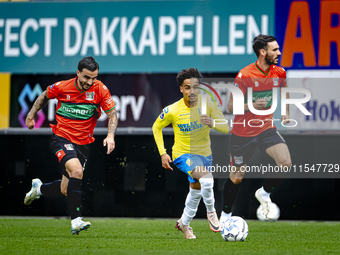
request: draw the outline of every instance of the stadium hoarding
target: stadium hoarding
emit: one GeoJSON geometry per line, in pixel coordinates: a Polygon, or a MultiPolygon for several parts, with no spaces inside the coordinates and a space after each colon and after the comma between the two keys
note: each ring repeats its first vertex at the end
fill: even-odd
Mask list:
{"type": "MultiPolygon", "coordinates": [[[[151,75],[143,74],[116,75],[112,74],[106,75],[101,73],[98,78],[107,86],[111,93],[116,105],[117,114],[119,119],[119,127],[150,127],[164,106],[171,103],[181,95],[174,74],[151,75]]],[[[25,122],[25,117],[36,99],[48,86],[53,84],[58,81],[70,79],[75,77],[75,75],[12,75],[11,80],[11,94],[10,107],[11,111],[10,116],[10,127],[26,127],[25,122]]],[[[49,124],[55,122],[55,112],[57,100],[49,100],[47,105],[40,111],[36,117],[36,128],[43,127],[49,127],[49,124]]],[[[99,118],[97,127],[107,127],[107,118],[105,113],[99,118]]]]}
{"type": "MultiPolygon", "coordinates": [[[[281,121],[282,109],[282,103],[280,91],[274,88],[270,95],[270,100],[274,102],[270,109],[277,108],[273,111],[274,115],[272,123],[281,131],[291,133],[303,131],[340,131],[340,103],[336,95],[340,95],[340,90],[338,86],[340,75],[340,71],[332,71],[320,70],[319,72],[311,71],[287,71],[288,91],[291,97],[284,103],[289,104],[291,121],[289,125],[283,125],[281,121]],[[291,102],[297,99],[302,100],[308,93],[303,92],[310,92],[310,98],[300,106],[297,102],[291,102]],[[277,93],[275,101],[272,93],[277,93]],[[304,111],[308,111],[312,115],[306,115],[304,111]]],[[[161,113],[163,108],[182,98],[176,79],[176,74],[99,74],[99,78],[109,89],[116,104],[116,108],[119,120],[119,128],[135,127],[140,128],[148,128],[151,135],[151,127],[156,119],[161,113]]],[[[9,127],[14,128],[26,127],[25,117],[36,99],[47,87],[58,81],[74,78],[76,75],[11,75],[10,106],[10,118],[9,127]]],[[[228,110],[228,104],[232,88],[239,90],[234,85],[234,78],[227,77],[212,78],[204,74],[203,82],[210,87],[202,85],[200,93],[212,96],[223,113],[231,128],[236,125],[233,121],[234,117],[228,110]],[[209,87],[214,89],[213,92],[209,87]]],[[[46,107],[38,113],[36,120],[36,127],[48,128],[50,123],[55,123],[56,100],[50,100],[46,107]]],[[[107,121],[106,114],[102,114],[98,121],[97,127],[107,127],[107,121]]],[[[251,84],[266,82],[267,79],[257,79],[257,81],[249,80],[251,84]]],[[[242,98],[245,102],[249,95],[242,98]]],[[[225,121],[216,120],[216,124],[225,121]]],[[[275,83],[276,79],[269,79],[275,83]]],[[[258,125],[252,123],[246,125],[258,125]]]]}
{"type": "Polygon", "coordinates": [[[79,60],[86,55],[93,55],[100,64],[100,72],[105,73],[174,73],[189,66],[194,66],[202,72],[236,72],[249,62],[253,61],[255,56],[252,49],[252,38],[260,33],[267,34],[274,34],[274,0],[267,1],[265,7],[259,0],[249,1],[172,1],[85,2],[14,3],[2,3],[0,13],[0,55],[2,60],[0,64],[0,72],[10,72],[16,74],[39,74],[54,73],[65,74],[72,73],[79,60]]]}
{"type": "Polygon", "coordinates": [[[9,127],[9,123],[10,115],[9,117],[10,107],[10,77],[11,77],[9,73],[0,73],[0,82],[1,86],[0,101],[0,128],[7,128],[9,127]]]}
{"type": "MultiPolygon", "coordinates": [[[[307,131],[326,130],[340,131],[340,101],[338,96],[340,92],[339,84],[340,80],[340,70],[288,70],[287,75],[290,88],[304,88],[311,92],[311,99],[304,105],[311,115],[307,116],[303,114],[295,108],[290,110],[290,117],[296,120],[299,124],[299,129],[307,131]]],[[[293,93],[290,97],[294,97],[293,93]]]]}
{"type": "Polygon", "coordinates": [[[282,0],[276,0],[275,13],[275,35],[282,50],[282,56],[279,63],[282,67],[292,69],[340,69],[340,0],[331,1],[313,0],[302,1],[292,0],[280,1],[282,0]]]}

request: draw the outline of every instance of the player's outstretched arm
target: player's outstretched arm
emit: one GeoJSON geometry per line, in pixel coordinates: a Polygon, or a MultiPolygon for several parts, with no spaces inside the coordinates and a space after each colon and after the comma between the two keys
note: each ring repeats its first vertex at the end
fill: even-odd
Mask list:
{"type": "Polygon", "coordinates": [[[107,116],[109,120],[108,123],[108,133],[106,138],[104,139],[103,144],[105,146],[107,146],[107,154],[109,154],[113,151],[115,147],[115,143],[114,138],[118,124],[118,120],[115,108],[114,110],[111,111],[107,113],[107,116]]]}
{"type": "Polygon", "coordinates": [[[26,118],[26,125],[30,130],[34,128],[35,124],[34,118],[36,114],[40,110],[46,105],[49,100],[47,96],[47,90],[46,90],[35,100],[34,104],[31,109],[26,118]]]}

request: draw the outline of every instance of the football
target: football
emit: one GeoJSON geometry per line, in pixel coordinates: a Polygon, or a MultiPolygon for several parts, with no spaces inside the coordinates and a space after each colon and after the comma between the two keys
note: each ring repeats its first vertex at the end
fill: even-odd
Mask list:
{"type": "Polygon", "coordinates": [[[240,217],[236,216],[233,216],[229,218],[229,219],[222,223],[221,230],[221,234],[224,240],[227,241],[244,241],[246,238],[248,234],[248,226],[245,220],[240,217]]]}
{"type": "Polygon", "coordinates": [[[275,203],[271,203],[271,211],[272,211],[274,215],[275,216],[271,219],[266,218],[262,212],[262,206],[260,205],[257,210],[256,214],[258,219],[261,221],[275,221],[279,219],[280,215],[280,210],[279,208],[275,203]]]}

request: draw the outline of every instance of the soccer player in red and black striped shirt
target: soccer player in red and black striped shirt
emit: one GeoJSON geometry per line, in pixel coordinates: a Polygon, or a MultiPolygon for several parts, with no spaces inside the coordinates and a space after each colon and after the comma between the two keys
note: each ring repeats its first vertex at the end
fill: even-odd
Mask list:
{"type": "MultiPolygon", "coordinates": [[[[263,115],[257,115],[251,112],[248,105],[245,100],[244,108],[246,112],[242,115],[235,115],[234,124],[231,133],[231,164],[236,167],[236,171],[231,173],[224,187],[224,202],[220,220],[221,223],[231,216],[231,208],[236,197],[241,182],[245,173],[244,169],[254,153],[257,146],[261,151],[267,154],[274,159],[277,165],[283,167],[290,167],[291,163],[291,159],[289,150],[285,141],[276,129],[273,118],[273,114],[263,115]]],[[[273,95],[272,89],[276,87],[281,88],[287,86],[286,81],[286,74],[285,70],[277,65],[279,57],[281,53],[275,37],[261,34],[254,38],[253,45],[253,49],[258,58],[256,62],[252,63],[241,70],[238,74],[235,80],[234,85],[240,89],[247,100],[247,89],[252,87],[252,102],[250,102],[256,110],[266,110],[270,108],[272,103],[273,95]]],[[[262,213],[269,219],[273,218],[270,195],[273,189],[278,186],[282,179],[277,178],[275,179],[268,179],[264,185],[254,193],[256,197],[262,205],[262,213]]],[[[281,119],[283,125],[289,122],[289,110],[287,104],[286,113],[281,119]]],[[[228,111],[233,112],[233,96],[231,96],[228,106],[228,111]]]]}
{"type": "Polygon", "coordinates": [[[80,209],[81,203],[81,188],[83,173],[88,156],[89,146],[94,140],[93,131],[101,114],[101,108],[107,114],[108,120],[108,133],[103,142],[104,146],[107,146],[107,154],[109,154],[114,150],[115,146],[114,138],[117,127],[118,121],[114,102],[108,89],[101,81],[97,80],[99,66],[93,57],[85,57],[78,63],[77,77],[66,81],[57,82],[46,89],[36,100],[26,119],[26,125],[29,129],[33,129],[35,124],[34,117],[47,103],[51,99],[58,99],[58,104],[56,110],[56,115],[57,125],[51,125],[53,133],[51,143],[51,147],[58,159],[63,170],[62,180],[57,180],[51,183],[42,184],[41,179],[32,179],[32,189],[26,194],[24,202],[27,205],[42,195],[51,196],[67,196],[71,221],[71,232],[78,235],[80,231],[85,230],[90,227],[91,223],[82,221],[80,209]]]}

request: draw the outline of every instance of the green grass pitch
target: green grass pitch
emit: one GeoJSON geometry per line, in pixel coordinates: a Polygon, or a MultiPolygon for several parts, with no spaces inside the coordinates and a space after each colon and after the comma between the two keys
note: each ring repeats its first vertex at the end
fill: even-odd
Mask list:
{"type": "Polygon", "coordinates": [[[249,234],[245,242],[225,242],[219,233],[213,233],[209,228],[207,220],[192,220],[191,225],[197,238],[196,240],[185,240],[183,234],[175,228],[175,220],[112,219],[90,219],[92,225],[88,231],[82,231],[79,236],[72,235],[70,229],[70,220],[62,219],[26,219],[0,218],[0,254],[106,254],[196,254],[223,254],[227,255],[238,254],[340,254],[340,223],[314,222],[270,222],[248,221],[249,234]]]}

